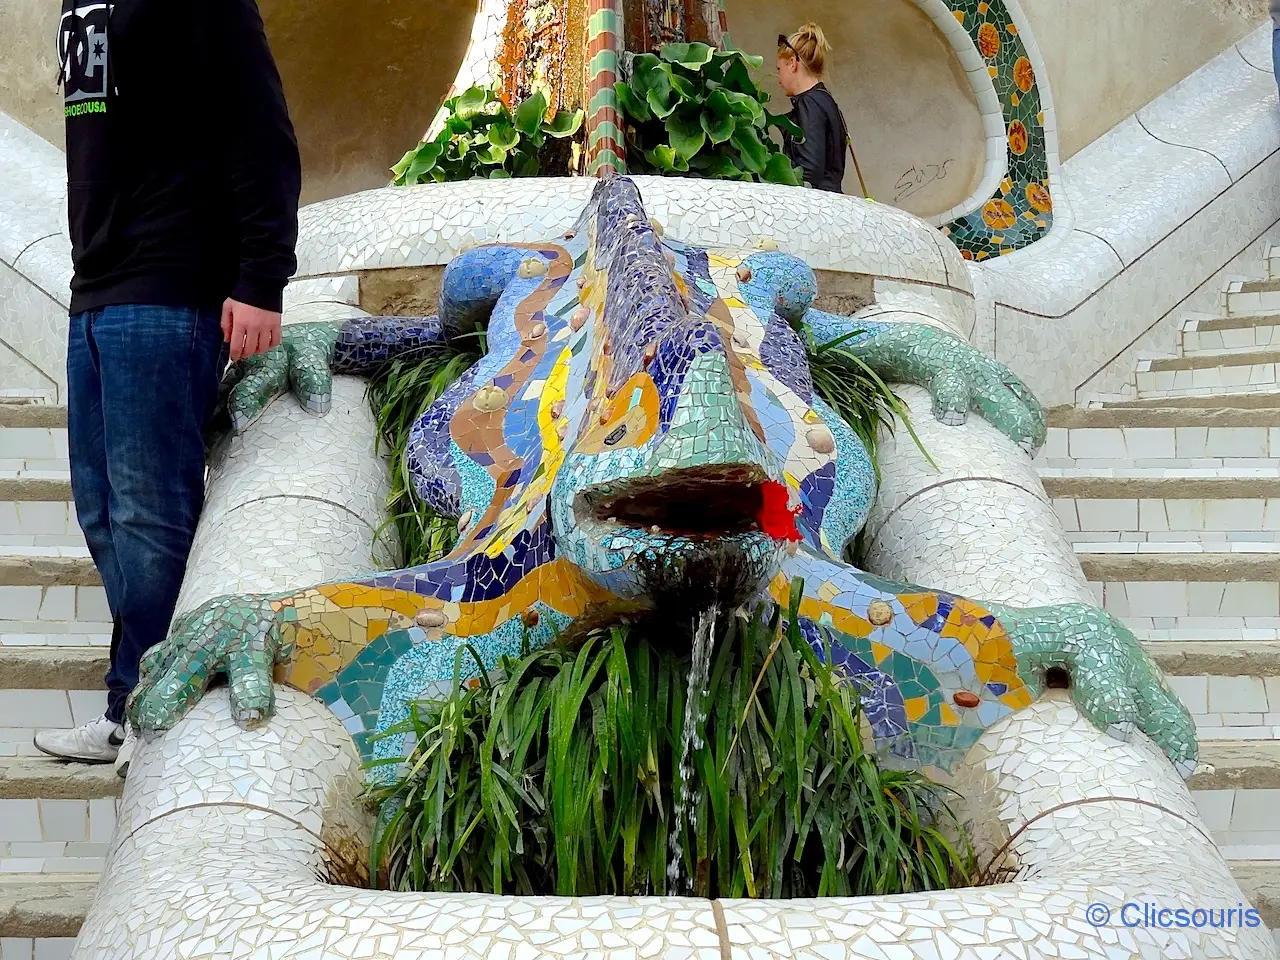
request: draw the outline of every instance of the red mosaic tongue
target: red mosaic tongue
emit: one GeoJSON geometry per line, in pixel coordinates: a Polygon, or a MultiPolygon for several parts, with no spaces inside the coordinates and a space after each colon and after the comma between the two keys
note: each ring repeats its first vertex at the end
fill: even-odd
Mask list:
{"type": "Polygon", "coordinates": [[[789,507],[789,495],[786,486],[780,482],[771,480],[761,484],[761,506],[756,516],[759,529],[778,541],[801,541],[803,538],[796,525],[795,519],[797,511],[789,507]]]}

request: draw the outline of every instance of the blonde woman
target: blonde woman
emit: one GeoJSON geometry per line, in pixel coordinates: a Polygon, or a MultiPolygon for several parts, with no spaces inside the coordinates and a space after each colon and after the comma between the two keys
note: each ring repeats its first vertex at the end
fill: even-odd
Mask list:
{"type": "Polygon", "coordinates": [[[803,24],[791,37],[780,34],[778,38],[777,67],[779,82],[783,91],[792,101],[791,119],[805,132],[802,142],[784,134],[784,150],[793,163],[802,169],[806,183],[820,190],[841,193],[845,167],[845,153],[848,136],[845,121],[834,99],[822,81],[827,54],[831,49],[821,28],[814,22],[803,24]]]}

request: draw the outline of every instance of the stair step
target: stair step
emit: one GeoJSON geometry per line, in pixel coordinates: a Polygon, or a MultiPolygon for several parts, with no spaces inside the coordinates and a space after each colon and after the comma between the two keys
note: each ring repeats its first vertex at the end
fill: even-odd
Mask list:
{"type": "Polygon", "coordinates": [[[1072,407],[1056,407],[1048,411],[1049,428],[1080,429],[1157,428],[1168,427],[1220,427],[1225,428],[1280,427],[1280,408],[1206,408],[1193,406],[1149,409],[1139,407],[1127,408],[1107,406],[1090,408],[1072,407]]]}
{"type": "Polygon", "coordinates": [[[39,754],[32,741],[35,731],[41,729],[67,729],[90,721],[103,715],[107,704],[106,692],[99,683],[99,688],[87,690],[67,689],[0,689],[0,754],[8,756],[35,756],[39,754]]]}
{"type": "Polygon", "coordinates": [[[1205,332],[1250,329],[1272,326],[1280,326],[1280,313],[1261,313],[1259,314],[1235,314],[1195,319],[1184,324],[1184,331],[1205,332]]]}
{"type": "Polygon", "coordinates": [[[0,689],[65,690],[97,690],[103,688],[103,678],[109,663],[109,649],[104,646],[58,646],[0,646],[0,689]]]}
{"type": "Polygon", "coordinates": [[[1200,743],[1200,766],[1188,785],[1193,791],[1222,790],[1265,790],[1280,789],[1280,741],[1205,740],[1200,743]]]}
{"type": "Polygon", "coordinates": [[[68,874],[60,875],[15,873],[0,875],[0,938],[46,939],[75,937],[84,921],[96,891],[99,878],[97,874],[68,874]]]}
{"type": "Polygon", "coordinates": [[[1093,582],[1199,582],[1218,583],[1247,582],[1251,583],[1280,581],[1280,542],[1222,543],[1225,549],[1214,550],[1219,544],[1183,541],[1170,543],[1150,542],[1074,543],[1074,548],[1087,579],[1093,582]]]}
{"type": "Polygon", "coordinates": [[[1191,468],[1132,467],[1110,468],[1041,468],[1041,480],[1047,494],[1053,499],[1100,500],[1264,500],[1280,498],[1280,466],[1275,467],[1191,468]]]}
{"type": "Polygon", "coordinates": [[[1239,328],[1201,331],[1194,328],[1184,328],[1181,334],[1179,348],[1181,357],[1212,357],[1232,355],[1251,355],[1280,348],[1280,325],[1268,325],[1260,326],[1250,325],[1239,328]]]}
{"type": "Polygon", "coordinates": [[[0,429],[23,429],[30,428],[65,429],[67,424],[67,411],[65,406],[38,402],[16,402],[14,398],[0,397],[0,429]]]}
{"type": "Polygon", "coordinates": [[[1140,365],[1136,373],[1138,399],[1221,396],[1233,396],[1275,393],[1280,387],[1276,364],[1263,357],[1259,359],[1244,357],[1242,362],[1223,362],[1227,359],[1234,360],[1242,355],[1233,355],[1229,358],[1177,358],[1164,361],[1148,361],[1140,365]],[[1156,363],[1189,363],[1201,359],[1209,365],[1183,369],[1150,369],[1156,363]]]}
{"type": "Polygon", "coordinates": [[[15,553],[15,548],[4,548],[0,553],[0,588],[7,586],[101,586],[101,579],[90,556],[46,556],[15,553]]]}
{"type": "Polygon", "coordinates": [[[110,763],[92,764],[67,762],[42,755],[0,757],[0,801],[32,799],[39,800],[67,799],[84,801],[120,797],[125,783],[110,763]]]}
{"type": "Polygon", "coordinates": [[[1146,642],[1144,646],[1167,675],[1179,677],[1261,677],[1280,678],[1280,639],[1261,641],[1217,641],[1211,640],[1146,642]]]}
{"type": "Polygon", "coordinates": [[[1254,280],[1252,281],[1234,281],[1228,284],[1225,300],[1227,313],[1234,315],[1257,314],[1269,314],[1280,310],[1280,281],[1270,280],[1254,280]]]}
{"type": "Polygon", "coordinates": [[[1232,874],[1251,903],[1260,913],[1264,924],[1270,930],[1274,931],[1280,928],[1280,861],[1256,860],[1258,861],[1230,861],[1229,866],[1232,874]]]}
{"type": "Polygon", "coordinates": [[[0,468],[0,501],[25,502],[72,502],[72,495],[69,471],[39,471],[43,475],[37,476],[29,472],[19,473],[15,471],[11,475],[0,468]]]}
{"type": "Polygon", "coordinates": [[[1243,392],[1221,393],[1204,395],[1187,395],[1169,394],[1161,396],[1149,396],[1126,400],[1109,400],[1103,409],[1216,408],[1269,409],[1280,408],[1280,392],[1243,392]]]}
{"type": "Polygon", "coordinates": [[[14,501],[0,501],[0,552],[8,552],[6,546],[78,547],[82,552],[87,548],[76,517],[73,504],[68,501],[42,501],[18,500],[14,501]]]}
{"type": "Polygon", "coordinates": [[[1199,353],[1184,356],[1154,359],[1143,362],[1150,373],[1201,370],[1230,366],[1274,364],[1280,362],[1280,349],[1269,349],[1204,355],[1199,353]]]}

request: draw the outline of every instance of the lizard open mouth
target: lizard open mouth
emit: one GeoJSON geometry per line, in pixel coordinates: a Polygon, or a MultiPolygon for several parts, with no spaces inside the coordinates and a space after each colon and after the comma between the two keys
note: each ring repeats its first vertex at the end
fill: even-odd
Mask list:
{"type": "Polygon", "coordinates": [[[785,508],[787,493],[781,484],[768,478],[763,469],[754,465],[714,466],[665,471],[660,477],[634,479],[589,488],[580,495],[579,514],[598,522],[686,538],[719,538],[760,531],[780,539],[790,539],[795,528],[793,515],[785,508]],[[778,513],[779,493],[783,510],[778,513]]]}

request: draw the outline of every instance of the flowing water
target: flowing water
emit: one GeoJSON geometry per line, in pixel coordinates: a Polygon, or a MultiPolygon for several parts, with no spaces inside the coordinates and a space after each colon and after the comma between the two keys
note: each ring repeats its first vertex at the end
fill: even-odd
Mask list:
{"type": "Polygon", "coordinates": [[[719,606],[713,604],[699,616],[695,629],[684,718],[679,778],[674,790],[674,812],[670,843],[670,858],[667,871],[668,894],[692,893],[693,877],[684,874],[681,836],[687,820],[690,836],[697,836],[697,807],[700,801],[693,780],[693,755],[704,746],[703,736],[706,714],[704,699],[710,668],[719,606]]]}

